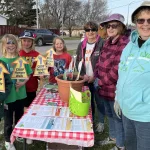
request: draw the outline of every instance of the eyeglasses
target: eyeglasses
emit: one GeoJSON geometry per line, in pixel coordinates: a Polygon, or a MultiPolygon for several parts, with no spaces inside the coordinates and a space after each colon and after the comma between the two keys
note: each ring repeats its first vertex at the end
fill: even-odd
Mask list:
{"type": "Polygon", "coordinates": [[[145,19],[141,18],[142,19],[138,19],[135,21],[139,24],[144,24],[145,22],[146,20],[149,25],[150,23],[150,17],[149,19],[145,19]]]}
{"type": "Polygon", "coordinates": [[[107,27],[105,28],[109,29],[111,27],[113,29],[115,29],[120,25],[116,24],[111,24],[113,25],[109,24],[105,26],[107,27]]]}
{"type": "Polygon", "coordinates": [[[7,44],[15,44],[15,42],[11,40],[7,41],[7,44]]]}
{"type": "Polygon", "coordinates": [[[92,29],[85,29],[85,32],[91,32],[89,31],[93,32],[96,32],[98,30],[94,28],[90,28],[92,29]]]}

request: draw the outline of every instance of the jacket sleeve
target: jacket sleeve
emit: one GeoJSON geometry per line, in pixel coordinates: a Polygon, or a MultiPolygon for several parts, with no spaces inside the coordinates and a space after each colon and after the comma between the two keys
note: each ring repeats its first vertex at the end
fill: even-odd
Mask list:
{"type": "Polygon", "coordinates": [[[96,64],[94,71],[94,77],[97,78],[98,78],[98,74],[99,66],[100,55],[99,54],[99,58],[97,63],[96,64]]]}
{"type": "Polygon", "coordinates": [[[76,68],[78,71],[78,66],[79,62],[81,59],[80,60],[81,56],[80,57],[81,52],[80,54],[81,48],[81,43],[79,43],[76,53],[77,56],[76,61],[76,68]]]}
{"type": "Polygon", "coordinates": [[[102,38],[101,41],[99,45],[99,50],[100,48],[98,60],[95,66],[94,71],[94,77],[97,78],[98,78],[98,75],[99,65],[101,53],[104,43],[104,40],[102,38]]]}
{"type": "Polygon", "coordinates": [[[116,53],[116,55],[114,59],[115,59],[113,63],[113,66],[109,72],[101,79],[100,79],[98,84],[101,86],[104,85],[110,85],[116,82],[117,82],[118,78],[118,66],[119,64],[122,51],[124,49],[125,45],[124,46],[120,46],[119,51],[118,49],[118,53],[116,53]]]}
{"type": "MultiPolygon", "coordinates": [[[[11,78],[10,79],[10,74],[4,74],[5,84],[5,93],[2,93],[1,91],[0,96],[0,101],[2,102],[6,99],[10,92],[13,84],[11,78]]],[[[7,68],[5,63],[3,63],[6,68],[7,68]]]]}

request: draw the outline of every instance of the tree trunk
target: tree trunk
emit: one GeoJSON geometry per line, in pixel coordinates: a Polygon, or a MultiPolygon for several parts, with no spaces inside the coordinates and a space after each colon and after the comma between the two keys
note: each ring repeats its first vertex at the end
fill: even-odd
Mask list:
{"type": "Polygon", "coordinates": [[[73,29],[69,28],[69,37],[72,37],[72,30],[73,29]]]}

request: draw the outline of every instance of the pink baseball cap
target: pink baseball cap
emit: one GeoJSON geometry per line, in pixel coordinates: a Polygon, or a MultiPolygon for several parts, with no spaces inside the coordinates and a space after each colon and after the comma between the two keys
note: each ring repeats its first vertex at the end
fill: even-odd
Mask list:
{"type": "Polygon", "coordinates": [[[119,14],[113,14],[111,15],[104,21],[99,24],[103,26],[106,24],[111,21],[119,21],[120,22],[125,26],[124,22],[125,20],[123,15],[119,14]]]}

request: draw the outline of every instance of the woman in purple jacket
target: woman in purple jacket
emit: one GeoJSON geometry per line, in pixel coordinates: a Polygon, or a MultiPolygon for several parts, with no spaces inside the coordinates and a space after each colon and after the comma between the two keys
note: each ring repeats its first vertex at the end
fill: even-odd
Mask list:
{"type": "Polygon", "coordinates": [[[120,58],[122,51],[127,44],[129,40],[128,41],[128,37],[125,36],[125,32],[126,28],[124,22],[124,18],[122,15],[118,14],[113,14],[107,18],[107,20],[100,24],[105,27],[106,27],[108,38],[105,43],[99,57],[99,60],[96,66],[94,71],[96,79],[95,80],[94,85],[99,88],[99,99],[96,101],[99,111],[101,111],[100,109],[101,101],[105,102],[104,103],[106,114],[108,116],[109,126],[109,138],[99,142],[102,146],[103,145],[111,143],[116,143],[116,147],[120,150],[124,150],[124,133],[122,123],[122,119],[119,119],[116,115],[114,109],[114,102],[116,86],[117,81],[118,77],[118,66],[120,59],[120,58]]]}

